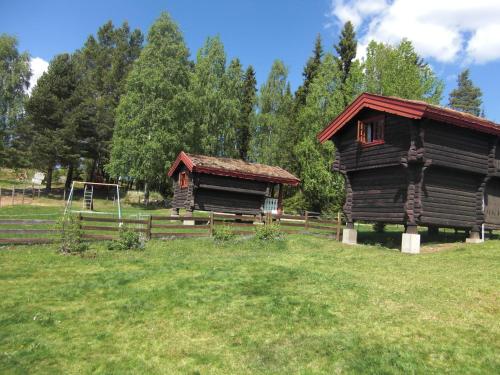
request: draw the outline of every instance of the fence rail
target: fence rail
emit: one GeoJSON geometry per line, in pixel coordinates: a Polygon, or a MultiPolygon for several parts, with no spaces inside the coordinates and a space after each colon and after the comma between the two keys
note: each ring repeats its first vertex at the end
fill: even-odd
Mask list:
{"type": "MultiPolygon", "coordinates": [[[[326,236],[340,240],[341,223],[340,212],[336,219],[326,219],[306,212],[306,215],[274,215],[269,213],[264,216],[258,215],[247,215],[212,213],[207,216],[171,216],[149,215],[143,218],[134,218],[120,219],[116,218],[85,215],[81,213],[76,217],[79,226],[83,233],[83,238],[90,240],[112,240],[117,238],[121,225],[125,224],[129,230],[143,234],[149,239],[153,238],[158,239],[194,237],[208,237],[213,236],[215,231],[222,226],[229,227],[234,234],[243,235],[249,235],[254,234],[259,225],[266,225],[275,224],[279,225],[282,232],[290,234],[297,234],[304,233],[312,235],[326,236]]],[[[60,231],[55,225],[56,220],[34,219],[0,219],[0,244],[52,243],[56,241],[60,231]]]]}

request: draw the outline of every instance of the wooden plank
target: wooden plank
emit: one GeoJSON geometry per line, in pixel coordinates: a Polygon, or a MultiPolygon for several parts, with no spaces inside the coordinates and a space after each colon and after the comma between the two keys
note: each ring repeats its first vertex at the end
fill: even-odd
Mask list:
{"type": "Polygon", "coordinates": [[[315,225],[309,224],[308,227],[309,228],[321,230],[325,230],[334,231],[336,230],[336,228],[335,226],[329,227],[331,226],[327,226],[315,225]]]}
{"type": "Polygon", "coordinates": [[[49,224],[56,224],[57,221],[53,220],[46,220],[36,219],[32,220],[22,219],[0,219],[0,225],[3,224],[24,225],[28,225],[49,224]]]}
{"type": "Polygon", "coordinates": [[[273,215],[273,218],[282,219],[302,220],[305,220],[306,217],[305,216],[297,215],[273,215]]]}
{"type": "Polygon", "coordinates": [[[172,225],[166,224],[152,224],[152,228],[157,228],[176,229],[209,229],[210,225],[193,225],[173,224],[172,225]]]}
{"type": "Polygon", "coordinates": [[[266,192],[264,191],[266,190],[256,190],[241,188],[222,186],[218,185],[204,184],[200,184],[199,187],[200,188],[215,190],[222,191],[226,191],[240,193],[255,195],[264,196],[266,192]]]}
{"type": "Polygon", "coordinates": [[[114,240],[118,238],[116,236],[108,235],[101,235],[84,233],[82,234],[82,238],[88,239],[105,240],[114,240]]]}
{"type": "MultiPolygon", "coordinates": [[[[82,225],[81,229],[84,230],[95,231],[93,230],[102,231],[119,231],[120,227],[99,226],[94,226],[82,225]]],[[[147,232],[147,228],[128,228],[126,229],[135,232],[140,232],[145,233],[147,232]]]]}
{"type": "Polygon", "coordinates": [[[142,224],[147,225],[147,220],[131,219],[124,219],[112,218],[92,217],[82,216],[81,219],[83,221],[100,222],[129,223],[138,224],[142,224]]]}
{"type": "Polygon", "coordinates": [[[178,237],[207,237],[211,235],[208,232],[206,233],[195,233],[175,232],[170,232],[154,233],[154,232],[151,234],[152,238],[157,238],[178,237]]]}
{"type": "MultiPolygon", "coordinates": [[[[248,223],[228,222],[225,222],[224,225],[230,227],[256,227],[257,225],[258,224],[248,223]]],[[[217,226],[221,227],[219,226],[221,225],[215,225],[215,229],[217,226]]],[[[217,222],[216,220],[215,222],[217,222]]],[[[258,225],[260,225],[259,223],[258,225]]]]}
{"type": "Polygon", "coordinates": [[[59,233],[62,231],[55,229],[0,229],[0,233],[6,234],[7,233],[29,234],[36,234],[34,233],[41,234],[59,233]]]}
{"type": "Polygon", "coordinates": [[[281,226],[295,227],[299,227],[303,228],[305,227],[305,223],[298,223],[283,221],[278,221],[280,222],[276,222],[281,226]]]}
{"type": "Polygon", "coordinates": [[[46,244],[53,243],[59,240],[56,239],[50,238],[49,238],[0,238],[0,243],[11,244],[46,244]]]}
{"type": "Polygon", "coordinates": [[[159,216],[153,215],[152,217],[153,221],[156,220],[162,221],[163,220],[179,221],[190,220],[204,220],[208,221],[210,217],[206,216],[194,216],[190,217],[182,216],[159,216]]]}

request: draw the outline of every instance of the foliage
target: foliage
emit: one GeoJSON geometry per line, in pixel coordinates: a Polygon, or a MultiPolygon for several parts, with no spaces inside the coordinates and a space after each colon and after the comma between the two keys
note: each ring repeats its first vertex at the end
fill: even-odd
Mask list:
{"type": "Polygon", "coordinates": [[[242,160],[247,160],[249,151],[250,143],[251,129],[255,119],[255,109],[257,97],[256,94],[256,82],[255,73],[252,66],[250,64],[245,73],[242,91],[241,116],[236,129],[236,146],[238,150],[239,156],[242,160]]]}
{"type": "Polygon", "coordinates": [[[304,195],[300,190],[290,197],[284,199],[283,203],[284,211],[287,213],[292,213],[301,214],[307,210],[308,208],[308,204],[304,195]]]}
{"type": "Polygon", "coordinates": [[[143,36],[139,28],[131,31],[127,22],[123,23],[121,27],[116,27],[109,21],[98,29],[97,33],[88,37],[83,47],[74,54],[79,76],[79,88],[84,98],[77,111],[78,120],[84,130],[80,136],[82,140],[81,155],[90,159],[90,164],[87,173],[86,180],[93,180],[98,172],[103,175],[103,168],[109,158],[109,150],[115,123],[115,112],[121,96],[125,91],[125,84],[126,78],[134,62],[138,57],[142,48],[143,36]]]}
{"type": "Polygon", "coordinates": [[[450,92],[449,97],[449,106],[454,109],[472,114],[476,116],[481,116],[482,94],[481,89],[475,86],[469,76],[469,69],[466,69],[459,74],[457,81],[457,88],[450,92]]]}
{"type": "Polygon", "coordinates": [[[259,112],[255,126],[252,133],[252,150],[251,159],[265,164],[278,165],[288,169],[289,162],[286,151],[290,149],[288,146],[289,126],[290,123],[289,118],[293,104],[293,100],[288,79],[288,70],[282,61],[275,60],[272,67],[266,82],[260,87],[259,104],[259,112]]]}
{"type": "Polygon", "coordinates": [[[75,111],[82,99],[81,94],[77,89],[78,78],[74,58],[68,54],[62,54],[55,57],[50,63],[48,70],[38,81],[26,106],[27,111],[31,125],[31,134],[32,144],[30,148],[32,164],[47,171],[46,186],[50,191],[53,170],[57,163],[66,164],[76,162],[79,156],[80,129],[79,124],[75,119],[75,111]]]}
{"type": "Polygon", "coordinates": [[[256,236],[255,234],[256,239],[264,241],[271,241],[280,240],[284,239],[284,232],[281,231],[279,224],[273,224],[260,225],[256,226],[255,230],[256,236]]]}
{"type": "Polygon", "coordinates": [[[118,239],[108,243],[108,250],[117,250],[121,251],[134,250],[143,250],[145,247],[145,237],[131,228],[123,224],[119,229],[118,235],[118,239]]]}
{"type": "Polygon", "coordinates": [[[111,158],[106,170],[113,176],[129,176],[150,183],[165,183],[165,172],[180,151],[184,149],[187,143],[185,127],[186,112],[189,108],[186,104],[186,90],[188,86],[190,66],[188,60],[189,53],[179,29],[167,13],[162,13],[152,26],[148,34],[147,42],[127,77],[125,94],[121,96],[116,115],[116,126],[113,134],[111,158]]]}
{"type": "Polygon", "coordinates": [[[365,78],[364,83],[366,91],[371,93],[389,96],[395,96],[408,99],[423,100],[433,104],[439,104],[441,99],[444,85],[442,81],[438,79],[432,68],[416,53],[412,44],[409,40],[403,39],[398,45],[394,47],[388,44],[378,43],[374,41],[370,42],[367,49],[367,55],[365,63],[365,78]]]}
{"type": "Polygon", "coordinates": [[[58,226],[58,230],[60,230],[61,236],[60,248],[60,252],[66,254],[83,253],[89,249],[89,244],[83,240],[83,232],[80,227],[80,223],[76,220],[74,216],[70,215],[64,217],[59,221],[58,226]]]}
{"type": "Polygon", "coordinates": [[[218,225],[213,227],[213,237],[216,242],[226,242],[234,239],[236,235],[230,225],[218,225]]]}
{"type": "Polygon", "coordinates": [[[29,81],[31,74],[29,64],[29,56],[27,52],[20,53],[18,50],[18,42],[15,37],[5,34],[0,34],[0,159],[3,166],[25,166],[26,163],[20,153],[20,145],[24,122],[24,107],[27,96],[26,91],[29,86],[29,81]]]}
{"type": "MultiPolygon", "coordinates": [[[[335,45],[335,49],[339,57],[338,59],[339,69],[342,73],[342,82],[345,82],[349,76],[351,66],[356,56],[357,42],[354,27],[351,21],[347,21],[342,29],[339,41],[337,45],[335,45]]],[[[345,103],[346,105],[349,103],[345,103]]]]}

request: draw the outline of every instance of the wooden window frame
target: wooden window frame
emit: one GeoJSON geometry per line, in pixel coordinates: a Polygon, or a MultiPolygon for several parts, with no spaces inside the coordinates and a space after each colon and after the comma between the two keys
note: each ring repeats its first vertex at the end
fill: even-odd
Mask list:
{"type": "Polygon", "coordinates": [[[357,130],[357,141],[364,147],[369,147],[377,145],[385,144],[385,115],[378,115],[371,117],[358,121],[357,130]],[[367,127],[372,124],[373,128],[372,131],[375,132],[372,142],[367,140],[367,127]]]}
{"type": "Polygon", "coordinates": [[[181,172],[179,175],[179,180],[178,182],[181,189],[183,189],[188,188],[189,184],[189,177],[187,173],[188,172],[181,172]]]}

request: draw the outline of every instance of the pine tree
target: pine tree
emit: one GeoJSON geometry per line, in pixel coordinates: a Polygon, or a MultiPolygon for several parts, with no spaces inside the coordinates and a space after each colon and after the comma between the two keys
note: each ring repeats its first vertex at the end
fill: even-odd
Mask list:
{"type": "Polygon", "coordinates": [[[245,72],[242,95],[241,110],[241,115],[237,130],[237,146],[240,158],[246,160],[248,156],[250,140],[250,133],[252,125],[254,121],[256,100],[256,83],[255,73],[252,66],[250,65],[245,72]]]}
{"type": "Polygon", "coordinates": [[[348,20],[344,25],[340,37],[338,44],[334,46],[336,51],[338,55],[338,62],[339,68],[342,73],[342,82],[346,81],[349,75],[352,64],[356,56],[357,43],[356,36],[353,24],[348,20]]]}
{"type": "Polygon", "coordinates": [[[309,88],[318,71],[321,64],[321,60],[323,55],[323,49],[321,40],[321,36],[318,34],[316,38],[314,47],[313,54],[308,60],[304,69],[303,73],[304,81],[302,85],[298,88],[295,94],[295,100],[296,112],[299,107],[305,104],[307,96],[309,92],[309,88]]]}
{"type": "Polygon", "coordinates": [[[163,187],[166,181],[165,172],[180,151],[185,148],[188,132],[186,91],[189,81],[190,64],[188,60],[189,53],[178,27],[167,13],[162,13],[149,30],[146,44],[127,77],[125,93],[121,96],[116,115],[116,124],[113,135],[110,161],[106,170],[113,176],[128,176],[144,182],[146,199],[148,199],[149,187],[152,183],[163,187]]]}
{"type": "Polygon", "coordinates": [[[27,96],[26,91],[29,85],[29,81],[31,74],[29,64],[29,55],[25,52],[21,54],[18,50],[18,42],[16,38],[2,33],[0,36],[0,163],[4,166],[24,166],[22,159],[18,157],[20,152],[18,140],[23,137],[24,107],[27,96]]]}
{"type": "Polygon", "coordinates": [[[87,128],[86,136],[87,140],[86,156],[90,161],[87,179],[93,180],[97,171],[103,174],[103,168],[109,158],[109,149],[115,123],[115,113],[119,100],[125,89],[125,81],[134,61],[138,58],[142,47],[143,36],[139,29],[131,31],[126,21],[121,27],[116,27],[109,21],[99,28],[96,36],[89,36],[83,48],[76,53],[76,59],[79,70],[79,89],[85,99],[80,110],[83,117],[82,121],[87,128]]]}
{"type": "Polygon", "coordinates": [[[480,116],[484,117],[484,111],[481,110],[482,102],[482,93],[480,88],[475,86],[469,76],[470,74],[469,69],[466,69],[459,74],[457,81],[457,88],[452,91],[449,96],[449,106],[454,109],[472,114],[476,116],[480,116]]]}
{"type": "Polygon", "coordinates": [[[52,172],[57,163],[72,167],[80,156],[80,137],[78,124],[74,119],[74,111],[78,106],[81,99],[77,93],[78,80],[74,60],[69,54],[62,54],[57,56],[50,62],[48,70],[38,81],[26,106],[27,111],[32,128],[30,133],[32,138],[31,150],[32,154],[31,158],[33,166],[47,169],[46,184],[47,191],[51,189],[52,172]]]}

